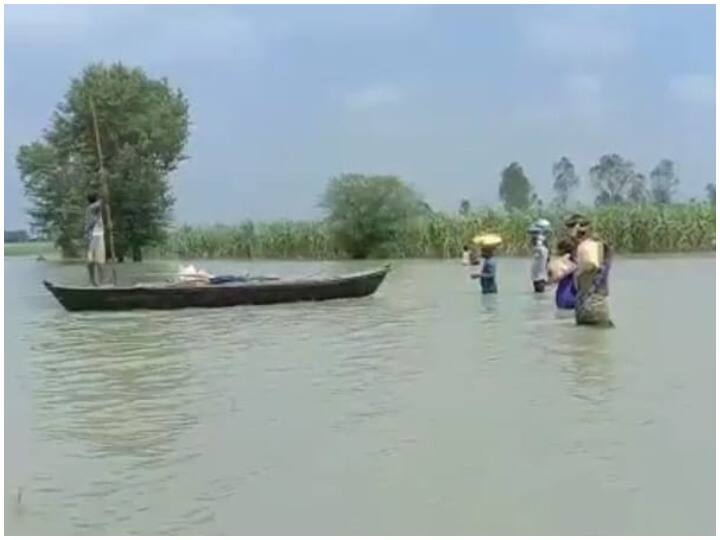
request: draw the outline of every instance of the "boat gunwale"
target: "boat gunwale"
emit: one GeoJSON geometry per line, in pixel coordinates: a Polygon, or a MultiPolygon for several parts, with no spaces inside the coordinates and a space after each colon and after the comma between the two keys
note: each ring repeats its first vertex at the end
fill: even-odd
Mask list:
{"type": "Polygon", "coordinates": [[[46,280],[42,281],[48,289],[60,292],[110,292],[117,293],[172,291],[182,291],[182,292],[215,290],[272,288],[292,286],[303,287],[328,285],[363,279],[371,278],[389,273],[391,265],[387,264],[380,268],[343,275],[326,277],[291,279],[282,279],[253,282],[245,282],[221,284],[208,284],[190,285],[158,283],[157,285],[145,284],[119,287],[115,286],[65,286],[56,284],[46,280]]]}

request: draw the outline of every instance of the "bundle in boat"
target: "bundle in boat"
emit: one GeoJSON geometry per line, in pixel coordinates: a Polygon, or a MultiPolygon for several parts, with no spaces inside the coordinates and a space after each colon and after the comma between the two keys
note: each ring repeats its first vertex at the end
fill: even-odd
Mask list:
{"type": "Polygon", "coordinates": [[[193,265],[181,266],[177,275],[177,282],[189,285],[216,285],[232,283],[241,283],[265,281],[273,281],[281,279],[275,276],[253,275],[248,273],[242,274],[232,274],[214,275],[202,269],[198,269],[193,265]]]}

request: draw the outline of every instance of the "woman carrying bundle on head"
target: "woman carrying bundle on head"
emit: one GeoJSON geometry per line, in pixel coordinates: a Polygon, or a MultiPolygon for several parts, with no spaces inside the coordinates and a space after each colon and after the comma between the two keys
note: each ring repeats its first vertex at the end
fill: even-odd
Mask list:
{"type": "Polygon", "coordinates": [[[549,249],[547,243],[547,235],[549,232],[549,224],[544,220],[538,220],[527,231],[530,236],[530,241],[532,253],[531,274],[531,278],[535,292],[540,293],[544,292],[548,279],[549,249]]]}
{"type": "Polygon", "coordinates": [[[471,275],[472,278],[479,278],[481,289],[483,294],[493,294],[497,293],[497,284],[496,280],[497,270],[496,262],[494,256],[495,250],[502,242],[501,236],[494,234],[483,234],[475,237],[473,241],[476,245],[480,247],[481,256],[480,265],[480,272],[471,275]]]}

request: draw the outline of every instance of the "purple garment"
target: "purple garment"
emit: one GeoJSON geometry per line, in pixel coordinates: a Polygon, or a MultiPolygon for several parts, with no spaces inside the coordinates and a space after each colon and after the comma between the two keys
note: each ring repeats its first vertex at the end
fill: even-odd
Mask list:
{"type": "Polygon", "coordinates": [[[577,292],[574,281],[574,276],[572,272],[559,281],[556,290],[556,306],[560,309],[564,309],[571,310],[575,308],[577,292]]]}

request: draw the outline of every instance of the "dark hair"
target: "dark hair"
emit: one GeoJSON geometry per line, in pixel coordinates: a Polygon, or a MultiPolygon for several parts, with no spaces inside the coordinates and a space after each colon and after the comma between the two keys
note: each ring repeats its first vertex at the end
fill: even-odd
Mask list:
{"type": "Polygon", "coordinates": [[[584,239],[588,237],[590,232],[587,227],[589,225],[585,224],[581,224],[580,226],[581,228],[577,230],[577,238],[582,239],[584,239]]]}
{"type": "Polygon", "coordinates": [[[99,196],[97,192],[89,192],[87,196],[87,200],[89,204],[95,203],[99,198],[99,196]]]}
{"type": "Polygon", "coordinates": [[[557,249],[559,253],[563,255],[572,253],[574,247],[572,242],[567,239],[561,239],[557,244],[557,249]]]}
{"type": "Polygon", "coordinates": [[[585,227],[590,226],[590,220],[582,214],[575,213],[570,216],[566,218],[564,222],[565,226],[569,228],[578,225],[585,227]]]}
{"type": "Polygon", "coordinates": [[[468,247],[467,245],[463,245],[463,248],[462,246],[463,251],[468,251],[468,247]]]}

